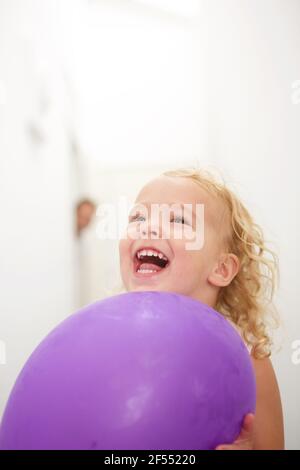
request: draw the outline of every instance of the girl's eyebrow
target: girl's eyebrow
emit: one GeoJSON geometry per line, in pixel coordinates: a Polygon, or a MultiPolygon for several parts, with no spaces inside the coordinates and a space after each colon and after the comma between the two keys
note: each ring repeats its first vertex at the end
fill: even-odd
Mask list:
{"type": "MultiPolygon", "coordinates": [[[[152,202],[142,201],[138,201],[140,202],[136,202],[133,206],[133,208],[137,207],[140,205],[142,205],[148,207],[152,204],[158,205],[162,204],[166,204],[170,206],[173,205],[180,206],[183,210],[187,209],[183,206],[192,206],[195,204],[189,203],[172,202],[166,203],[168,202],[162,203],[152,202]]],[[[194,210],[191,211],[192,215],[196,217],[194,210]]]]}

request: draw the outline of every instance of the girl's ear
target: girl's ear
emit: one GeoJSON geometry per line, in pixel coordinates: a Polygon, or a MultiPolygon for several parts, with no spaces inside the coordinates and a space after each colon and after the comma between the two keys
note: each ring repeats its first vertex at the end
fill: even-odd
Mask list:
{"type": "Polygon", "coordinates": [[[238,257],[232,253],[227,253],[221,255],[218,261],[209,275],[208,280],[211,284],[215,286],[222,287],[229,285],[233,278],[235,277],[239,270],[240,265],[238,257]]]}

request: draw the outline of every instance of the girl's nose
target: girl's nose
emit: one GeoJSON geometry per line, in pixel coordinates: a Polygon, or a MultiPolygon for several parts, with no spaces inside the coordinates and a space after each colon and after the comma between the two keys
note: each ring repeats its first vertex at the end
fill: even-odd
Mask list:
{"type": "Polygon", "coordinates": [[[152,236],[158,238],[159,234],[159,228],[150,224],[144,224],[141,228],[141,232],[142,236],[147,236],[147,234],[151,238],[152,236]]]}

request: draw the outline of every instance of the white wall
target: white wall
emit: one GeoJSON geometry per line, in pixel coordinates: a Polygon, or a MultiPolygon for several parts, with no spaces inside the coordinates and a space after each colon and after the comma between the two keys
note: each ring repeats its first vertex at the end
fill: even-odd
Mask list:
{"type": "Polygon", "coordinates": [[[79,2],[77,8],[72,8],[71,25],[65,38],[67,44],[65,62],[72,77],[72,85],[78,101],[77,128],[85,156],[99,163],[103,169],[126,170],[131,168],[143,170],[159,163],[175,165],[185,162],[187,158],[195,160],[206,151],[206,78],[203,48],[199,48],[199,32],[187,19],[165,13],[157,8],[149,8],[142,3],[133,1],[126,2],[99,0],[91,3],[85,10],[79,2]]]}
{"type": "Polygon", "coordinates": [[[5,346],[6,364],[0,364],[0,415],[16,377],[32,350],[51,329],[73,310],[73,253],[71,195],[71,169],[69,145],[66,139],[65,109],[66,105],[64,86],[56,58],[53,37],[54,3],[42,6],[40,1],[0,1],[0,80],[2,84],[2,99],[0,103],[0,196],[1,218],[0,241],[0,339],[5,346]]]}

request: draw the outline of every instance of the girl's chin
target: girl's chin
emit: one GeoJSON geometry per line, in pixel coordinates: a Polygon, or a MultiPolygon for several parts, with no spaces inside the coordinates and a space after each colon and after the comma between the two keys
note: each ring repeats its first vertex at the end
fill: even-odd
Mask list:
{"type": "Polygon", "coordinates": [[[129,291],[143,291],[147,290],[164,291],[172,290],[167,288],[167,286],[162,283],[154,282],[149,282],[149,279],[144,281],[140,279],[137,281],[135,279],[130,282],[130,287],[129,291]]]}

